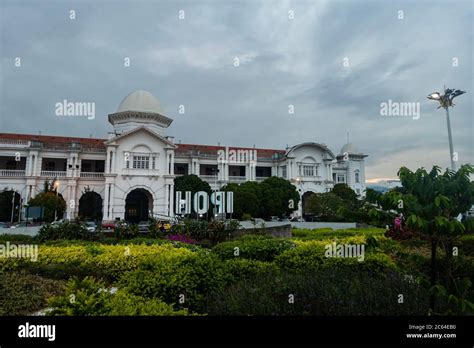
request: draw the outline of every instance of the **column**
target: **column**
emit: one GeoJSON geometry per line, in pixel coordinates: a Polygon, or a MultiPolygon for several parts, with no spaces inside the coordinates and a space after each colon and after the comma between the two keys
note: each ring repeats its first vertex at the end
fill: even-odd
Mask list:
{"type": "Polygon", "coordinates": [[[115,184],[113,183],[111,184],[110,185],[111,190],[110,197],[110,219],[113,220],[115,219],[115,214],[114,210],[115,206],[115,184]]]}
{"type": "Polygon", "coordinates": [[[174,183],[169,185],[170,187],[170,195],[169,193],[170,199],[169,212],[169,216],[174,216],[174,183]]]}
{"type": "Polygon", "coordinates": [[[165,184],[165,201],[164,214],[167,215],[168,215],[169,209],[169,185],[167,184],[165,184]]]}
{"type": "Polygon", "coordinates": [[[110,152],[107,148],[107,157],[105,165],[105,173],[110,173],[110,165],[109,167],[110,159],[110,152]]]}

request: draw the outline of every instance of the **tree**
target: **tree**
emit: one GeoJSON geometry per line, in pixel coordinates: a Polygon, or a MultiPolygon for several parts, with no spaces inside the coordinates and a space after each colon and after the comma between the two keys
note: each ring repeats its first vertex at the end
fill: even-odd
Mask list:
{"type": "Polygon", "coordinates": [[[193,174],[189,175],[185,175],[178,177],[174,179],[174,184],[175,192],[177,191],[184,192],[188,191],[192,192],[192,196],[193,194],[199,191],[204,191],[210,194],[212,190],[209,184],[197,176],[193,174]]]}
{"type": "Polygon", "coordinates": [[[339,209],[345,205],[344,201],[337,195],[331,192],[327,192],[325,193],[316,193],[312,195],[306,200],[306,204],[305,208],[308,214],[313,214],[323,221],[340,221],[342,218],[339,213],[339,209]]]}
{"type": "MultiPolygon", "coordinates": [[[[402,213],[407,217],[406,224],[416,230],[429,239],[431,246],[431,287],[435,288],[437,281],[437,247],[441,244],[446,250],[446,288],[450,292],[456,288],[455,284],[456,280],[453,278],[451,262],[454,242],[459,235],[465,233],[467,229],[472,229],[472,220],[462,223],[455,218],[461,213],[465,213],[474,203],[474,183],[470,181],[469,176],[474,173],[474,167],[470,165],[463,165],[457,172],[447,169],[442,175],[440,168],[435,165],[429,173],[423,167],[413,172],[403,166],[398,173],[403,189],[389,191],[384,194],[370,194],[370,199],[379,206],[373,209],[376,215],[381,213],[385,214],[402,213]]],[[[433,294],[430,299],[430,307],[435,312],[435,299],[433,294]]]]}
{"type": "Polygon", "coordinates": [[[221,190],[227,192],[234,192],[234,208],[233,217],[240,219],[245,214],[249,214],[253,217],[259,216],[260,205],[259,202],[259,187],[258,183],[254,182],[246,182],[239,185],[235,183],[230,183],[224,186],[221,190]]]}
{"type": "Polygon", "coordinates": [[[261,195],[260,202],[261,208],[260,213],[261,217],[266,218],[273,216],[289,215],[297,208],[300,197],[294,185],[293,185],[286,179],[275,177],[269,177],[260,183],[261,187],[261,195]],[[294,205],[289,205],[291,200],[294,205]]]}
{"type": "Polygon", "coordinates": [[[331,192],[339,197],[343,200],[350,204],[351,206],[355,207],[358,203],[357,195],[347,184],[343,183],[337,183],[339,184],[335,184],[331,192]]]}
{"type": "Polygon", "coordinates": [[[57,196],[55,192],[47,191],[49,192],[42,192],[37,195],[28,202],[28,206],[40,206],[44,207],[44,212],[43,221],[50,222],[54,221],[55,213],[58,219],[62,217],[66,209],[66,203],[63,198],[59,193],[57,196]]]}

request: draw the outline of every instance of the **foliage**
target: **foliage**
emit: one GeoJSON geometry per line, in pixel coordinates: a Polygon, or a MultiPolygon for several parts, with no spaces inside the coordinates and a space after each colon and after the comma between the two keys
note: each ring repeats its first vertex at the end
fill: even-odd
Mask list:
{"type": "Polygon", "coordinates": [[[60,194],[58,195],[51,191],[46,192],[42,192],[38,194],[28,202],[28,206],[40,206],[44,207],[44,212],[43,221],[50,222],[54,221],[55,213],[56,212],[57,219],[61,219],[66,209],[66,203],[60,194]]]}
{"type": "Polygon", "coordinates": [[[406,281],[404,276],[394,272],[372,274],[359,270],[335,268],[326,268],[314,271],[296,272],[271,272],[242,279],[215,293],[210,293],[208,297],[208,314],[213,315],[360,315],[426,315],[428,308],[427,302],[423,300],[426,292],[415,282],[406,281]],[[404,302],[401,306],[398,302],[399,293],[404,293],[404,302]]]}
{"type": "Polygon", "coordinates": [[[149,258],[141,262],[139,269],[124,274],[118,285],[130,293],[150,298],[158,298],[166,303],[175,304],[177,308],[190,308],[202,312],[206,312],[202,307],[203,299],[206,294],[214,292],[222,288],[226,282],[228,276],[224,271],[223,265],[218,258],[213,255],[202,253],[195,253],[173,261],[162,259],[149,258]]]}
{"type": "Polygon", "coordinates": [[[295,247],[294,243],[285,239],[269,237],[270,236],[250,235],[246,235],[234,240],[218,244],[212,249],[212,253],[217,255],[222,259],[229,259],[240,258],[264,261],[272,261],[278,255],[287,250],[295,247]]]}
{"type": "Polygon", "coordinates": [[[60,281],[56,281],[29,274],[24,272],[4,272],[0,271],[0,316],[13,315],[30,315],[42,309],[46,306],[46,300],[48,297],[62,293],[64,284],[60,281]]]}
{"type": "Polygon", "coordinates": [[[125,272],[136,269],[141,260],[151,257],[158,260],[164,260],[173,261],[193,253],[189,250],[184,248],[176,248],[172,244],[154,245],[104,245],[90,244],[88,245],[52,246],[39,245],[38,258],[37,262],[32,262],[28,259],[8,259],[0,258],[0,269],[11,270],[22,268],[30,270],[38,274],[58,279],[66,279],[73,275],[82,276],[91,275],[112,280],[116,279],[125,272]]]}
{"type": "Polygon", "coordinates": [[[244,213],[248,218],[248,215],[255,217],[268,218],[271,216],[288,216],[297,208],[299,200],[299,195],[295,187],[286,179],[275,177],[270,177],[261,182],[246,182],[239,185],[232,183],[225,186],[220,190],[225,191],[230,191],[234,192],[234,212],[233,216],[240,219],[244,217],[244,213]],[[291,199],[293,202],[293,208],[289,203],[291,199]]]}
{"type": "Polygon", "coordinates": [[[61,240],[86,239],[91,235],[84,226],[75,222],[70,222],[66,221],[59,224],[49,224],[43,225],[40,229],[36,238],[39,242],[43,242],[49,240],[61,240]]]}
{"type": "Polygon", "coordinates": [[[139,315],[148,316],[165,316],[188,315],[187,310],[174,310],[172,306],[155,299],[146,299],[142,297],[130,294],[120,289],[114,292],[106,288],[105,283],[90,277],[87,277],[81,280],[77,279],[71,279],[66,286],[66,294],[62,296],[50,298],[49,305],[51,309],[47,315],[76,316],[104,315],[115,316],[135,316],[139,315]]]}
{"type": "MultiPolygon", "coordinates": [[[[459,281],[453,272],[452,248],[457,238],[466,232],[466,225],[456,219],[459,214],[467,211],[474,203],[474,182],[470,182],[470,177],[474,172],[474,167],[470,165],[463,165],[457,172],[447,169],[442,175],[440,168],[435,165],[429,173],[423,167],[413,172],[403,166],[398,173],[403,188],[389,191],[384,194],[376,194],[370,191],[366,198],[377,207],[373,209],[374,215],[386,219],[389,214],[400,213],[407,217],[406,223],[408,227],[421,233],[431,240],[431,288],[436,288],[438,280],[437,250],[439,244],[443,245],[446,254],[444,273],[441,277],[445,282],[442,286],[446,288],[447,293],[454,293],[454,295],[461,296],[455,281],[459,281]]],[[[431,309],[435,312],[435,293],[431,295],[431,309]]]]}
{"type": "Polygon", "coordinates": [[[209,184],[205,181],[204,181],[196,175],[192,174],[188,175],[185,175],[174,178],[174,185],[175,191],[185,192],[190,191],[192,195],[199,191],[204,191],[211,195],[211,188],[209,184]]]}
{"type": "Polygon", "coordinates": [[[343,219],[342,215],[339,213],[339,209],[345,205],[344,201],[340,197],[335,194],[331,192],[325,193],[316,193],[308,197],[305,203],[305,213],[314,214],[321,221],[342,221],[343,219]]]}
{"type": "Polygon", "coordinates": [[[336,195],[340,198],[352,208],[355,208],[358,204],[357,194],[348,185],[344,183],[337,183],[339,184],[335,184],[331,192],[332,193],[336,195]]]}
{"type": "MultiPolygon", "coordinates": [[[[468,278],[464,278],[458,282],[458,289],[459,297],[454,294],[449,294],[447,290],[444,286],[438,284],[434,286],[431,290],[439,300],[438,308],[438,312],[443,315],[474,315],[474,303],[466,298],[472,290],[471,288],[472,282],[468,278]]],[[[473,296],[471,294],[471,301],[473,296]]]]}

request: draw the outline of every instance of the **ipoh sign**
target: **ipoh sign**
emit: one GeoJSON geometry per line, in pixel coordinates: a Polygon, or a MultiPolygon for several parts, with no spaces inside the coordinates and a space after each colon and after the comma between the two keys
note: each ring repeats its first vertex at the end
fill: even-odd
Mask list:
{"type": "Polygon", "coordinates": [[[192,211],[198,214],[204,214],[208,212],[211,202],[216,207],[216,214],[220,214],[233,213],[233,192],[214,191],[211,195],[204,191],[198,191],[193,196],[191,191],[182,192],[180,191],[176,191],[175,200],[175,214],[182,215],[191,214],[192,211]]]}

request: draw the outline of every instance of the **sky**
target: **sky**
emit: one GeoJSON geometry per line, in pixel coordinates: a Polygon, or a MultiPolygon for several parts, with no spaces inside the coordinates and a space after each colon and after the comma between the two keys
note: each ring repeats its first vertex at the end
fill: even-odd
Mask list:
{"type": "Polygon", "coordinates": [[[474,90],[473,61],[474,1],[340,1],[202,0],[170,1],[38,1],[0,0],[0,132],[105,138],[112,129],[106,115],[116,112],[122,98],[136,90],[147,90],[159,99],[166,115],[174,120],[167,133],[178,141],[188,143],[284,149],[303,142],[324,143],[336,154],[349,139],[366,155],[366,177],[369,182],[383,178],[396,178],[399,167],[417,168],[448,167],[450,162],[445,111],[437,108],[437,102],[428,100],[427,95],[446,87],[460,89],[468,93],[455,99],[456,106],[450,109],[452,132],[459,165],[474,162],[474,90]],[[55,104],[63,101],[95,103],[95,117],[57,117],[55,104]],[[381,112],[383,103],[393,106],[412,102],[413,109],[402,117],[391,107],[388,115],[381,112]],[[184,105],[184,113],[179,112],[179,105],[184,105]]]}

